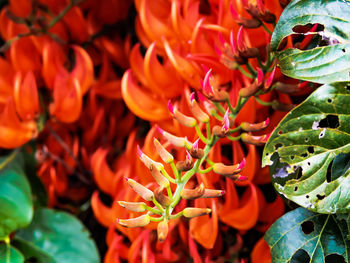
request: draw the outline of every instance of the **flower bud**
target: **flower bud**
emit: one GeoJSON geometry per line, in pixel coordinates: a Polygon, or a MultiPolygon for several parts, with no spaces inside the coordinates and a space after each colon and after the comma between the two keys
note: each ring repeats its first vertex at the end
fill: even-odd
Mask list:
{"type": "Polygon", "coordinates": [[[167,132],[166,132],[158,126],[156,126],[157,130],[173,145],[179,147],[186,147],[187,150],[191,149],[192,145],[187,141],[186,137],[179,137],[171,134],[167,132]]]}
{"type": "Polygon", "coordinates": [[[224,190],[208,189],[205,189],[203,195],[202,194],[201,198],[214,198],[222,196],[226,193],[225,192],[224,190]]]}
{"type": "Polygon", "coordinates": [[[157,228],[157,233],[158,239],[160,242],[164,242],[168,234],[168,223],[165,219],[164,221],[159,222],[157,228]]]}
{"type": "Polygon", "coordinates": [[[188,217],[186,218],[191,218],[200,216],[209,214],[211,211],[211,209],[207,208],[185,208],[183,211],[183,216],[188,217]]]}
{"type": "Polygon", "coordinates": [[[273,109],[280,111],[286,111],[286,112],[291,110],[296,106],[293,104],[288,104],[280,102],[276,100],[274,100],[272,106],[273,109]]]}
{"type": "Polygon", "coordinates": [[[273,86],[275,87],[275,89],[283,93],[290,94],[297,92],[299,89],[299,85],[293,84],[288,84],[280,82],[276,82],[273,86]]]}
{"type": "Polygon", "coordinates": [[[118,204],[124,208],[131,211],[138,212],[142,212],[146,211],[146,204],[143,202],[132,202],[118,201],[118,204]]]}
{"type": "Polygon", "coordinates": [[[154,144],[157,152],[161,158],[165,163],[170,163],[174,160],[173,155],[170,154],[157,139],[154,139],[154,144]]]}
{"type": "Polygon", "coordinates": [[[242,122],[240,125],[240,126],[244,131],[251,132],[259,131],[264,129],[268,126],[270,122],[269,118],[268,117],[265,121],[258,123],[253,124],[246,122],[242,122]]]}
{"type": "Polygon", "coordinates": [[[196,119],[195,119],[192,117],[187,116],[177,110],[177,108],[172,106],[171,102],[169,99],[168,106],[169,110],[174,118],[181,124],[188,127],[193,127],[197,124],[196,119]]]}
{"type": "Polygon", "coordinates": [[[140,160],[144,163],[147,168],[150,169],[157,168],[155,169],[160,170],[164,168],[163,164],[155,161],[150,158],[142,152],[139,146],[137,146],[137,149],[140,160]]]}
{"type": "Polygon", "coordinates": [[[168,187],[170,185],[169,181],[159,170],[155,169],[151,169],[151,173],[153,177],[158,184],[163,187],[168,187]]]}
{"type": "Polygon", "coordinates": [[[190,104],[189,102],[190,109],[194,117],[199,121],[205,123],[209,122],[209,116],[203,111],[202,110],[198,104],[194,97],[194,93],[192,93],[190,97],[190,104]]]}
{"type": "Polygon", "coordinates": [[[181,193],[181,197],[186,200],[193,200],[202,197],[202,194],[203,196],[205,190],[204,185],[203,183],[202,183],[194,189],[183,189],[181,193]]]}
{"type": "Polygon", "coordinates": [[[212,133],[216,136],[220,138],[225,138],[227,136],[228,132],[226,131],[221,127],[217,125],[215,125],[212,130],[212,133]]]}
{"type": "Polygon", "coordinates": [[[192,168],[192,164],[186,161],[178,161],[176,164],[177,171],[178,169],[180,172],[184,172],[190,170],[192,168]]]}
{"type": "Polygon", "coordinates": [[[232,176],[237,174],[241,172],[243,169],[246,163],[246,161],[244,158],[241,163],[233,165],[225,165],[222,163],[215,163],[213,166],[213,171],[218,174],[232,178],[232,176]]]}
{"type": "Polygon", "coordinates": [[[154,195],[153,192],[144,186],[140,184],[134,180],[129,178],[125,178],[130,187],[139,195],[144,199],[147,201],[152,201],[154,195]]]}
{"type": "Polygon", "coordinates": [[[270,135],[271,134],[259,136],[254,136],[247,133],[242,133],[241,136],[242,141],[244,142],[258,146],[260,146],[264,145],[267,141],[270,135]]]}
{"type": "Polygon", "coordinates": [[[165,189],[161,186],[157,188],[154,191],[154,196],[157,201],[164,207],[166,207],[170,205],[171,201],[165,194],[164,196],[163,189],[165,189]]]}
{"type": "Polygon", "coordinates": [[[257,82],[255,82],[246,87],[240,89],[239,91],[239,95],[242,97],[249,97],[253,95],[261,89],[261,86],[258,85],[257,82]]]}
{"type": "Polygon", "coordinates": [[[134,218],[130,219],[117,219],[117,223],[118,223],[123,226],[126,227],[130,228],[141,227],[148,225],[150,222],[150,216],[147,214],[134,218]]]}

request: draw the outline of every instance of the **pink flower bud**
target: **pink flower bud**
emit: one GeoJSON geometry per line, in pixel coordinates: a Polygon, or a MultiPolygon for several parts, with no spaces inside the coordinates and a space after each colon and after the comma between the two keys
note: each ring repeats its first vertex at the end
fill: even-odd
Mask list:
{"type": "Polygon", "coordinates": [[[199,137],[193,144],[193,148],[194,150],[198,150],[198,143],[200,139],[199,137]]]}
{"type": "Polygon", "coordinates": [[[262,85],[264,81],[264,74],[262,70],[260,69],[262,68],[258,68],[257,71],[258,71],[257,82],[258,86],[262,85]]]}
{"type": "Polygon", "coordinates": [[[242,122],[240,125],[241,128],[245,131],[251,132],[260,131],[264,129],[268,126],[270,121],[268,117],[265,121],[258,123],[251,124],[251,123],[246,122],[242,122]]]}
{"type": "Polygon", "coordinates": [[[207,208],[185,208],[183,211],[183,216],[188,217],[186,218],[191,218],[200,216],[209,214],[211,211],[211,209],[207,208]]]}
{"type": "Polygon", "coordinates": [[[230,44],[232,53],[236,56],[238,56],[238,52],[236,42],[234,38],[234,35],[233,30],[231,30],[230,35],[230,44]]]}
{"type": "Polygon", "coordinates": [[[190,97],[190,104],[189,102],[190,109],[194,117],[199,121],[205,123],[209,122],[209,117],[200,107],[195,99],[194,93],[192,93],[190,97]]]}
{"type": "Polygon", "coordinates": [[[264,87],[265,90],[269,89],[272,83],[275,73],[276,67],[274,67],[274,68],[270,75],[265,82],[264,87]]]}
{"type": "Polygon", "coordinates": [[[169,100],[168,103],[168,108],[172,115],[174,115],[174,108],[172,104],[171,105],[171,100],[169,100]]]}
{"type": "Polygon", "coordinates": [[[138,212],[142,212],[146,211],[146,204],[143,202],[132,202],[118,201],[118,204],[124,208],[131,211],[138,212]]]}
{"type": "Polygon", "coordinates": [[[192,159],[190,154],[186,149],[186,161],[187,163],[191,163],[192,159]]]}
{"type": "Polygon", "coordinates": [[[212,69],[208,70],[203,81],[203,91],[206,95],[210,96],[214,95],[214,91],[210,83],[210,79],[212,76],[211,71],[212,73],[212,69]]]}
{"type": "Polygon", "coordinates": [[[238,33],[237,34],[237,43],[238,49],[239,51],[243,51],[247,49],[244,38],[243,33],[243,27],[242,25],[239,29],[238,33]]]}
{"type": "Polygon", "coordinates": [[[181,197],[186,200],[193,200],[199,198],[204,194],[205,188],[203,183],[202,183],[194,189],[183,189],[181,193],[181,197]]]}
{"type": "Polygon", "coordinates": [[[150,216],[146,214],[135,218],[129,219],[117,219],[117,223],[118,223],[123,226],[126,227],[130,228],[141,227],[148,225],[150,222],[150,216]]]}
{"type": "Polygon", "coordinates": [[[192,145],[187,141],[186,137],[179,137],[171,134],[167,132],[166,132],[157,126],[156,126],[158,130],[172,145],[179,147],[186,147],[187,150],[191,149],[192,145]]]}
{"type": "Polygon", "coordinates": [[[152,201],[154,195],[153,192],[144,186],[140,184],[134,180],[129,178],[125,178],[130,187],[139,195],[144,199],[147,201],[152,201]]]}
{"type": "Polygon", "coordinates": [[[223,124],[222,128],[225,132],[229,132],[228,131],[230,127],[229,113],[229,109],[227,109],[224,115],[223,122],[223,124]]]}

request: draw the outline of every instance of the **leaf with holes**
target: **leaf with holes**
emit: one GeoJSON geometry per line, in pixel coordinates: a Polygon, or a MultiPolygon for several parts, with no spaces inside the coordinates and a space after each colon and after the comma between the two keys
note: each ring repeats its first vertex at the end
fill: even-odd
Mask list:
{"type": "Polygon", "coordinates": [[[271,135],[264,149],[263,166],[270,165],[272,180],[277,191],[289,199],[304,207],[320,213],[345,213],[350,211],[350,171],[349,167],[350,153],[350,83],[336,83],[329,85],[323,85],[314,92],[301,104],[286,115],[271,135]]]}
{"type": "Polygon", "coordinates": [[[298,208],[284,215],[275,222],[265,234],[265,239],[271,249],[272,263],[300,262],[327,263],[340,263],[344,262],[349,263],[350,242],[347,238],[348,231],[344,220],[338,219],[336,215],[328,215],[315,213],[302,208],[298,208]]]}
{"type": "Polygon", "coordinates": [[[90,238],[88,230],[83,225],[80,221],[73,216],[67,213],[44,208],[40,208],[35,211],[33,219],[31,223],[27,228],[17,231],[13,244],[22,251],[26,259],[34,259],[39,263],[58,263],[62,262],[69,263],[95,263],[100,262],[98,252],[94,241],[90,238]]]}
{"type": "Polygon", "coordinates": [[[292,34],[297,34],[296,29],[297,27],[313,24],[323,25],[324,30],[313,33],[318,37],[323,44],[329,44],[327,46],[317,47],[304,51],[297,49],[289,49],[276,53],[279,60],[279,65],[283,73],[288,76],[299,79],[320,83],[328,83],[344,81],[350,81],[350,16],[350,1],[346,0],[321,0],[317,1],[311,0],[295,0],[289,4],[282,14],[274,31],[271,40],[271,47],[275,52],[284,38],[292,34]]]}

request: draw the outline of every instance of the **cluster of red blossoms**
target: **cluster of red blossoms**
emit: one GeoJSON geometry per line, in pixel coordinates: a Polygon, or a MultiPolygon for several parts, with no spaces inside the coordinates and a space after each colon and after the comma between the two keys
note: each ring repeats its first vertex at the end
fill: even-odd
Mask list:
{"type": "MultiPolygon", "coordinates": [[[[11,0],[0,12],[0,31],[4,44],[1,49],[4,55],[0,59],[1,81],[0,106],[0,147],[8,149],[20,147],[33,139],[36,143],[37,173],[47,189],[50,205],[77,211],[74,207],[89,199],[96,219],[108,230],[106,238],[108,248],[103,262],[186,262],[190,257],[195,262],[248,262],[259,263],[270,262],[269,248],[261,237],[271,224],[284,213],[284,204],[279,196],[269,203],[260,186],[270,183],[269,170],[260,168],[261,147],[276,124],[293,105],[290,96],[306,93],[305,87],[286,78],[275,67],[275,62],[268,45],[275,23],[288,1],[267,0],[72,0],[11,0]],[[110,196],[113,202],[107,206],[101,199],[101,193],[110,196]]],[[[284,44],[292,45],[289,40],[284,44]]]]}

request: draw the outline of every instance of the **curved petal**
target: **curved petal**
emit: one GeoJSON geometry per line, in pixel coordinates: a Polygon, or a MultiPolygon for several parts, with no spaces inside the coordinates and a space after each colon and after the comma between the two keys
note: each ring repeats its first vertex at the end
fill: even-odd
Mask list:
{"type": "Polygon", "coordinates": [[[136,82],[130,70],[129,70],[124,73],[122,80],[122,92],[123,98],[128,107],[133,113],[141,118],[151,121],[157,121],[166,119],[170,118],[170,114],[169,114],[166,101],[163,100],[157,97],[154,97],[153,94],[143,90],[136,82]]]}
{"type": "Polygon", "coordinates": [[[269,246],[268,245],[266,242],[263,237],[255,244],[255,245],[251,254],[251,262],[254,263],[271,263],[272,260],[269,246]]]}

